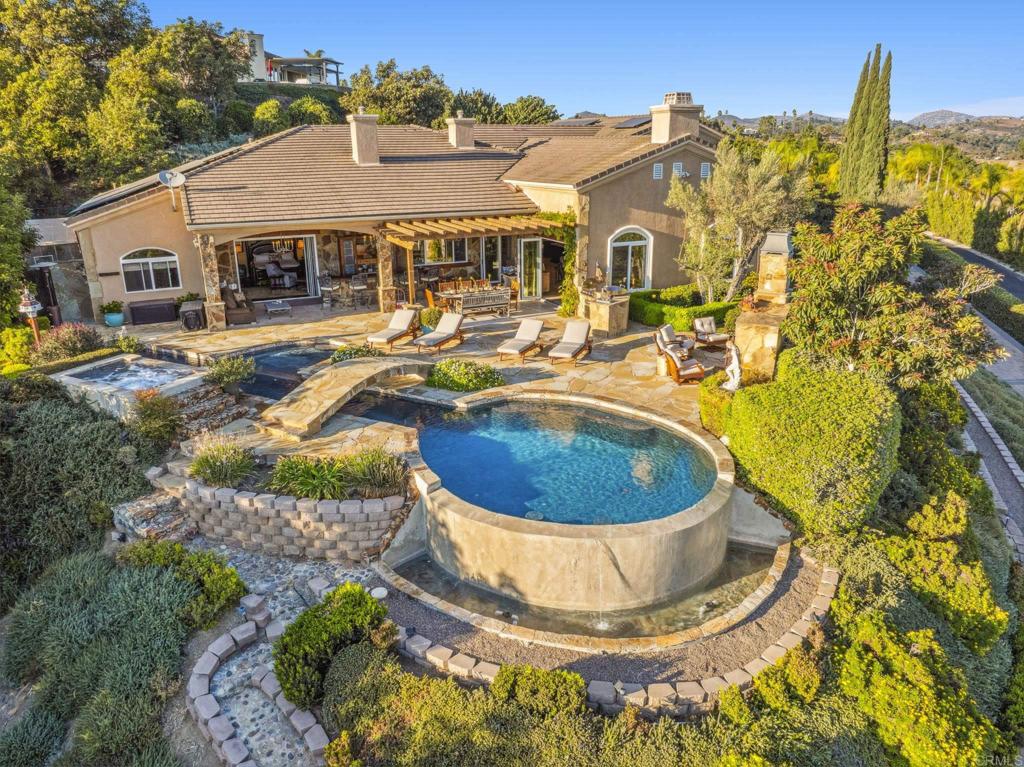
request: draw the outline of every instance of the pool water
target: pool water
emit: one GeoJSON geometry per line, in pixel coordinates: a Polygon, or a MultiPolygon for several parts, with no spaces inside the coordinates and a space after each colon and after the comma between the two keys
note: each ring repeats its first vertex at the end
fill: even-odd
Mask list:
{"type": "Polygon", "coordinates": [[[297,387],[302,380],[296,371],[327,359],[333,354],[331,350],[309,345],[298,345],[294,344],[276,347],[257,352],[252,356],[256,363],[256,373],[253,379],[239,386],[243,392],[275,400],[280,399],[297,387]]]}
{"type": "Polygon", "coordinates": [[[396,572],[428,593],[478,614],[538,630],[558,633],[617,638],[657,636],[691,628],[721,615],[738,605],[760,585],[772,563],[775,551],[766,549],[754,549],[730,544],[722,565],[707,585],[683,593],[663,603],[632,610],[611,612],[558,610],[533,606],[462,581],[444,571],[424,555],[398,567],[396,572]]]}
{"type": "Polygon", "coordinates": [[[137,391],[159,387],[191,374],[192,371],[177,369],[156,364],[137,362],[127,362],[121,360],[74,373],[74,378],[105,384],[129,391],[137,391]]]}
{"type": "Polygon", "coordinates": [[[421,456],[451,493],[468,502],[495,512],[529,519],[571,524],[620,524],[648,521],[680,512],[696,503],[711,490],[717,475],[712,457],[690,440],[644,421],[579,406],[533,402],[508,402],[465,413],[393,399],[361,395],[343,408],[345,413],[417,427],[421,456]]]}

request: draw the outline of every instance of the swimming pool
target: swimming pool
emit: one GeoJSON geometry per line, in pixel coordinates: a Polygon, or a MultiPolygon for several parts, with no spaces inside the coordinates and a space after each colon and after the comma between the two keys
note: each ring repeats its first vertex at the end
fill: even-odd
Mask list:
{"type": "Polygon", "coordinates": [[[418,427],[420,453],[448,490],[465,501],[498,513],[532,520],[585,525],[642,522],[673,514],[696,503],[711,490],[717,475],[711,456],[692,442],[651,423],[577,405],[507,402],[468,412],[447,411],[433,406],[363,396],[346,408],[346,412],[418,427]]]}
{"type": "Polygon", "coordinates": [[[331,356],[332,350],[313,345],[286,344],[261,350],[251,355],[256,363],[255,377],[239,386],[243,392],[273,400],[279,400],[298,386],[302,379],[298,371],[326,360],[331,356]]]}

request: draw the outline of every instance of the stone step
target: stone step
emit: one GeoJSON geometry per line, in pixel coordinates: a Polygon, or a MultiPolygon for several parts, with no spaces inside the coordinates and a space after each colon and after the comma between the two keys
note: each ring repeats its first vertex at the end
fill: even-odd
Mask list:
{"type": "Polygon", "coordinates": [[[171,474],[165,474],[158,477],[152,481],[153,486],[173,496],[178,497],[184,494],[186,479],[182,476],[178,476],[171,474]]]}
{"type": "Polygon", "coordinates": [[[126,534],[130,540],[149,538],[180,540],[190,537],[196,533],[196,526],[181,507],[177,498],[159,490],[149,495],[118,505],[112,510],[115,527],[126,534]]]}
{"type": "Polygon", "coordinates": [[[190,458],[186,457],[181,457],[167,462],[165,465],[167,472],[172,475],[183,478],[188,476],[188,469],[192,462],[190,458]]]}

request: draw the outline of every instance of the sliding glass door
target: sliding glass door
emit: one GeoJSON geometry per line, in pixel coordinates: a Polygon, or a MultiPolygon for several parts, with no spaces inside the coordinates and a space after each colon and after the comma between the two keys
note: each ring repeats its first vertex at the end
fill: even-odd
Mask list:
{"type": "Polygon", "coordinates": [[[541,298],[542,254],[542,241],[538,237],[519,240],[519,263],[520,297],[524,299],[541,298]]]}

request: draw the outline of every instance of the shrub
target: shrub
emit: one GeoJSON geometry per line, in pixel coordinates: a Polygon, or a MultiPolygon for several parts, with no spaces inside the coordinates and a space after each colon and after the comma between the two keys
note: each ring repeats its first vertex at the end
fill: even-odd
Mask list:
{"type": "Polygon", "coordinates": [[[700,383],[698,391],[698,400],[699,410],[702,426],[717,437],[721,437],[725,433],[728,414],[734,393],[720,388],[727,378],[725,371],[720,371],[704,378],[700,383]]]}
{"type": "Polygon", "coordinates": [[[108,302],[107,302],[100,305],[100,312],[104,314],[117,314],[123,311],[124,303],[118,300],[113,300],[108,302]]]}
{"type": "Polygon", "coordinates": [[[9,363],[0,368],[0,375],[9,378],[15,378],[27,371],[31,370],[31,366],[27,364],[21,364],[9,363]]]}
{"type": "Polygon", "coordinates": [[[174,754],[165,739],[159,738],[141,751],[133,756],[127,767],[184,767],[174,754]]]}
{"type": "Polygon", "coordinates": [[[87,353],[96,351],[104,348],[105,344],[98,331],[91,327],[78,323],[65,323],[49,331],[42,336],[39,347],[32,353],[31,360],[35,365],[63,360],[87,353]]]}
{"type": "Polygon", "coordinates": [[[253,107],[241,100],[236,99],[228,102],[225,107],[220,119],[220,132],[226,136],[250,132],[253,127],[253,107]]]}
{"type": "Polygon", "coordinates": [[[292,102],[287,109],[288,120],[292,126],[305,125],[323,125],[335,122],[334,116],[328,107],[320,101],[310,96],[304,96],[292,102]]]}
{"type": "Polygon", "coordinates": [[[400,686],[401,668],[392,656],[365,641],[342,648],[332,661],[324,682],[323,709],[324,725],[330,733],[342,734],[346,730],[363,729],[369,725],[382,702],[397,693],[400,686]]]}
{"type": "Polygon", "coordinates": [[[122,353],[116,348],[106,347],[44,364],[33,363],[33,370],[42,375],[50,375],[116,355],[122,353]]]}
{"type": "Polygon", "coordinates": [[[140,340],[135,336],[123,334],[119,334],[114,341],[114,347],[122,353],[129,354],[139,354],[143,350],[143,346],[140,340]]]}
{"type": "Polygon", "coordinates": [[[730,333],[735,333],[737,319],[738,319],[741,313],[741,308],[736,306],[726,312],[724,319],[724,331],[730,333]]]}
{"type": "Polygon", "coordinates": [[[436,328],[443,314],[443,309],[436,307],[428,307],[420,311],[419,320],[421,327],[436,328]]]}
{"type": "Polygon", "coordinates": [[[781,664],[777,663],[764,669],[754,677],[753,689],[761,703],[773,711],[787,711],[792,705],[789,689],[786,680],[786,674],[781,664]]]}
{"type": "Polygon", "coordinates": [[[26,326],[16,326],[0,330],[0,367],[11,365],[24,365],[29,362],[34,345],[34,335],[32,329],[26,326]]]}
{"type": "Polygon", "coordinates": [[[325,767],[362,767],[362,761],[354,758],[352,750],[351,736],[349,732],[343,730],[337,738],[329,743],[324,751],[324,755],[325,767]]]}
{"type": "Polygon", "coordinates": [[[450,358],[441,361],[434,365],[426,381],[426,385],[443,389],[462,392],[475,391],[505,385],[505,379],[493,366],[468,360],[450,358]]]}
{"type": "Polygon", "coordinates": [[[256,469],[256,461],[252,450],[243,446],[235,440],[224,435],[208,434],[199,439],[195,450],[194,459],[189,468],[190,475],[199,479],[210,486],[236,488],[247,478],[253,475],[256,469]]]}
{"type": "Polygon", "coordinates": [[[839,683],[842,691],[856,700],[858,707],[875,721],[879,738],[913,767],[930,767],[978,764],[995,745],[997,733],[991,723],[979,713],[965,688],[961,672],[947,664],[944,653],[929,630],[903,633],[893,630],[878,612],[870,610],[857,615],[849,630],[850,644],[840,658],[839,683]]]}
{"type": "Polygon", "coordinates": [[[322,702],[324,677],[334,656],[345,646],[361,641],[385,619],[386,608],[376,600],[359,584],[345,583],[329,593],[322,602],[311,607],[299,615],[273,647],[274,668],[286,699],[298,706],[307,709],[322,702]]]}
{"type": "Polygon", "coordinates": [[[0,732],[0,763],[6,767],[36,767],[47,764],[49,759],[61,744],[64,736],[64,723],[57,717],[43,710],[32,708],[21,719],[0,732]]]}
{"type": "Polygon", "coordinates": [[[217,359],[208,366],[208,371],[204,377],[204,381],[225,387],[238,384],[253,378],[255,374],[256,364],[254,358],[241,356],[230,356],[217,359]]]}
{"type": "Polygon", "coordinates": [[[336,349],[331,356],[331,362],[335,363],[357,358],[386,356],[382,350],[376,349],[365,344],[357,346],[347,346],[336,349]]]}
{"type": "MultiPolygon", "coordinates": [[[[714,318],[718,326],[723,326],[727,312],[737,306],[737,302],[716,302],[698,305],[670,304],[662,302],[661,297],[666,291],[637,291],[630,294],[629,303],[629,316],[632,321],[651,326],[659,326],[666,323],[671,324],[676,331],[691,331],[694,318],[709,316],[714,318]]],[[[679,286],[676,290],[685,294],[685,290],[693,286],[679,286]]],[[[684,297],[671,294],[676,301],[682,301],[684,297]]]]}
{"type": "Polygon", "coordinates": [[[734,724],[740,727],[747,727],[753,722],[754,716],[739,687],[735,685],[731,685],[720,693],[718,700],[720,714],[734,724]]]}
{"type": "Polygon", "coordinates": [[[512,701],[542,718],[550,718],[561,713],[581,713],[586,707],[586,684],[580,674],[563,670],[545,670],[528,665],[504,664],[491,684],[490,694],[500,701],[512,701]]]}
{"type": "Polygon", "coordinates": [[[198,592],[188,605],[184,614],[188,625],[202,629],[211,627],[221,612],[238,601],[246,592],[244,583],[234,568],[227,565],[225,558],[211,551],[188,551],[180,542],[148,540],[133,543],[121,549],[116,556],[119,564],[134,567],[152,566],[172,569],[178,578],[196,588],[198,592]]]}
{"type": "Polygon", "coordinates": [[[213,117],[208,108],[201,102],[193,98],[181,98],[176,103],[174,113],[174,119],[179,137],[183,143],[200,143],[211,139],[214,131],[214,122],[213,117]]]}
{"type": "Polygon", "coordinates": [[[701,301],[701,294],[696,284],[685,284],[672,287],[666,288],[656,292],[657,296],[656,301],[660,303],[673,306],[684,307],[699,305],[701,301]]]}
{"type": "Polygon", "coordinates": [[[288,121],[280,102],[275,99],[268,99],[257,106],[254,111],[252,128],[253,134],[257,137],[263,137],[283,130],[288,127],[288,121]]]}
{"type": "Polygon", "coordinates": [[[131,429],[162,453],[177,436],[183,425],[180,403],[174,398],[159,394],[155,388],[135,392],[135,405],[130,421],[131,429]]]}
{"type": "Polygon", "coordinates": [[[732,399],[726,429],[732,450],[743,472],[754,485],[773,498],[809,532],[822,533],[857,530],[873,512],[896,467],[900,430],[900,415],[894,395],[882,384],[858,372],[818,371],[801,366],[773,382],[740,389],[732,399]]]}
{"type": "Polygon", "coordinates": [[[402,460],[380,447],[363,449],[351,455],[326,457],[282,456],[275,465],[267,485],[273,491],[305,498],[343,500],[354,492],[361,498],[377,498],[404,494],[406,481],[406,469],[402,460]]]}
{"type": "Polygon", "coordinates": [[[795,696],[805,703],[810,703],[814,698],[821,684],[821,674],[814,654],[802,645],[788,651],[783,659],[783,668],[789,688],[795,696]]]}
{"type": "Polygon", "coordinates": [[[298,455],[284,455],[277,459],[266,487],[274,492],[319,500],[329,499],[342,500],[348,497],[350,491],[349,476],[342,460],[337,457],[310,457],[298,455]]]}

